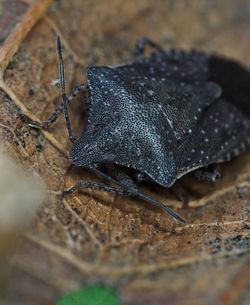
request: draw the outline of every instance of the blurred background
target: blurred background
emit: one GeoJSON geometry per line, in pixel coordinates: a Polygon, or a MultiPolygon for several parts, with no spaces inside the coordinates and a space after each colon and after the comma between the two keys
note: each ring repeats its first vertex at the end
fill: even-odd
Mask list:
{"type": "MultiPolygon", "coordinates": [[[[250,167],[249,152],[222,166],[222,179],[215,185],[205,185],[188,178],[181,181],[190,191],[190,208],[184,208],[172,191],[149,190],[161,201],[169,204],[189,221],[185,226],[176,223],[162,212],[136,200],[90,191],[75,194],[62,201],[57,194],[80,179],[95,179],[94,175],[72,167],[67,157],[70,146],[63,118],[48,130],[36,130],[20,119],[20,113],[24,113],[33,120],[45,120],[55,109],[60,100],[60,91],[50,83],[58,78],[58,66],[55,45],[55,35],[60,35],[63,44],[68,92],[77,84],[85,82],[85,73],[87,66],[120,64],[131,60],[136,40],[145,35],[167,49],[173,48],[196,49],[216,53],[236,59],[245,66],[250,67],[250,0],[244,0],[157,0],[122,1],[118,0],[91,1],[87,0],[32,0],[6,1],[0,0],[0,141],[2,148],[0,158],[0,277],[2,304],[35,305],[56,304],[61,296],[91,285],[99,285],[110,288],[117,296],[119,304],[130,305],[150,304],[154,305],[237,304],[248,305],[250,297],[250,263],[249,258],[250,240],[249,229],[250,167]]],[[[78,133],[83,129],[85,114],[84,97],[80,97],[71,107],[74,128],[78,133]]],[[[101,305],[109,304],[103,299],[101,305]]],[[[85,300],[85,305],[93,305],[85,300]]]]}

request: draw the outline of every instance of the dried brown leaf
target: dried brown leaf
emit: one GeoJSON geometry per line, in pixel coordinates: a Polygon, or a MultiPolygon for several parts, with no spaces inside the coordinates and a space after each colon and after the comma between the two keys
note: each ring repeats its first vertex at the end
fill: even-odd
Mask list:
{"type": "MultiPolygon", "coordinates": [[[[21,121],[18,115],[21,110],[32,119],[43,120],[54,110],[59,101],[60,94],[56,88],[51,87],[51,80],[59,77],[55,47],[55,35],[60,34],[63,44],[68,86],[68,91],[74,84],[84,82],[83,71],[88,65],[121,63],[130,57],[136,38],[147,35],[167,47],[173,46],[189,48],[196,47],[229,55],[250,66],[249,47],[250,1],[164,1],[140,0],[135,2],[108,0],[97,3],[90,0],[54,1],[43,18],[43,14],[50,1],[19,1],[12,21],[7,17],[0,24],[0,37],[4,37],[0,51],[0,65],[2,72],[0,99],[0,134],[3,142],[13,156],[27,167],[34,167],[51,190],[50,199],[42,208],[28,233],[23,237],[22,244],[16,256],[10,290],[11,294],[19,297],[19,304],[50,304],[59,294],[93,281],[100,281],[117,287],[124,304],[210,304],[247,304],[249,278],[249,227],[250,169],[249,152],[222,166],[223,179],[216,184],[210,185],[198,183],[191,178],[185,178],[180,181],[188,190],[191,196],[190,208],[186,209],[176,200],[173,192],[160,189],[145,189],[163,202],[170,204],[189,221],[185,226],[174,223],[167,215],[143,202],[99,192],[87,191],[75,194],[61,201],[56,194],[80,179],[95,179],[94,175],[72,167],[67,158],[69,144],[63,118],[53,127],[48,130],[35,131],[21,121]],[[40,12],[31,9],[40,5],[40,12]]],[[[81,100],[77,100],[72,107],[73,127],[80,133],[82,125],[81,100]]]]}

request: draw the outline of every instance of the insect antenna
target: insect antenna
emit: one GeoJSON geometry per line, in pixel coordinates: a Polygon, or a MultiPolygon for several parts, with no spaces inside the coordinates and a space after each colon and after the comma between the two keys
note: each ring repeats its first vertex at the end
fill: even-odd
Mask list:
{"type": "Polygon", "coordinates": [[[76,139],[73,135],[70,120],[68,110],[68,105],[67,96],[65,92],[65,83],[64,64],[63,60],[62,51],[61,41],[59,37],[60,36],[57,36],[56,41],[57,47],[57,51],[59,63],[59,75],[61,91],[61,95],[63,103],[63,109],[66,122],[66,124],[70,140],[72,141],[70,142],[75,142],[76,139]]]}
{"type": "Polygon", "coordinates": [[[89,169],[94,172],[99,176],[104,178],[120,186],[125,190],[130,192],[133,195],[161,209],[175,219],[180,222],[184,224],[186,223],[186,220],[184,219],[170,208],[167,206],[156,200],[150,196],[143,193],[137,190],[132,189],[132,190],[125,185],[119,181],[108,175],[104,173],[95,167],[94,166],[90,166],[89,169]]]}

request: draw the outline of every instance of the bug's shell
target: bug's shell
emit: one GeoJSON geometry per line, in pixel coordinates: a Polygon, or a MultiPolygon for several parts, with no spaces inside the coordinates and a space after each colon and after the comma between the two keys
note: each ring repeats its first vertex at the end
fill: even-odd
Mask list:
{"type": "Polygon", "coordinates": [[[139,172],[145,173],[161,186],[170,187],[176,179],[193,170],[210,164],[224,161],[240,152],[241,148],[249,141],[250,131],[250,72],[234,62],[226,59],[193,51],[188,52],[180,51],[156,52],[149,57],[143,57],[130,64],[114,67],[89,67],[87,73],[87,80],[90,91],[90,103],[89,124],[86,130],[72,148],[71,159],[75,165],[80,166],[109,162],[132,168],[139,172]]]}

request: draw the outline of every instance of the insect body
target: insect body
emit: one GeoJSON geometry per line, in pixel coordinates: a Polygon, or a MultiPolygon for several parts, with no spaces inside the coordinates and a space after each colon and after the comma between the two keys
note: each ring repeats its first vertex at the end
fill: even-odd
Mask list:
{"type": "Polygon", "coordinates": [[[60,40],[58,38],[57,43],[60,62],[60,78],[63,103],[47,122],[46,126],[55,121],[60,112],[64,111],[70,138],[74,143],[69,157],[76,166],[88,168],[121,187],[116,188],[101,184],[92,182],[79,183],[65,193],[73,192],[78,188],[90,187],[118,193],[122,195],[131,195],[139,197],[162,208],[178,220],[184,221],[180,216],[159,202],[139,191],[135,183],[126,175],[109,176],[100,170],[99,165],[109,163],[133,169],[140,175],[148,178],[164,187],[170,187],[180,177],[197,169],[228,160],[233,156],[239,154],[249,142],[250,136],[250,72],[235,62],[224,58],[195,51],[174,50],[166,52],[154,43],[146,39],[138,41],[136,51],[136,59],[131,63],[114,67],[90,67],[87,71],[87,85],[78,87],[77,91],[84,90],[88,93],[90,107],[88,117],[88,125],[82,135],[74,141],[69,120],[67,106],[72,97],[67,97],[65,93],[64,74],[60,40]],[[158,50],[147,57],[142,54],[146,42],[158,50]]]}

